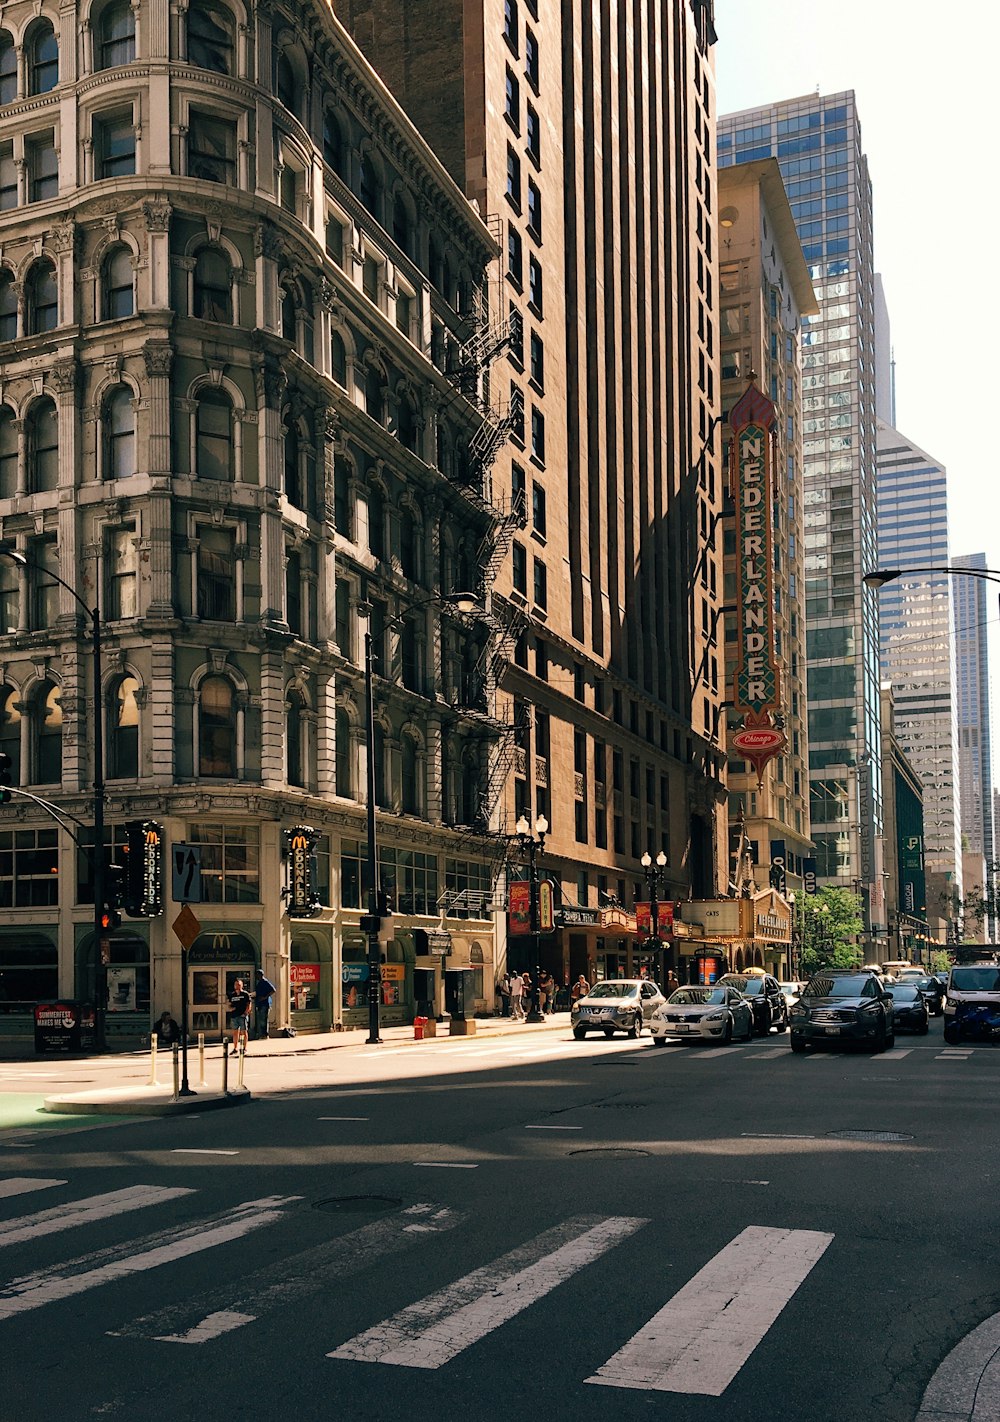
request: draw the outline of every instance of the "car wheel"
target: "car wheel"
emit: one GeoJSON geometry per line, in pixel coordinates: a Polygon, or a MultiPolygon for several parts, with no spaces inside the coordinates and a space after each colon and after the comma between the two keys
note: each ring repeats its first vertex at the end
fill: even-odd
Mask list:
{"type": "Polygon", "coordinates": [[[919,1035],[927,1035],[929,1031],[929,1021],[925,1019],[919,1029],[919,1035]]]}
{"type": "Polygon", "coordinates": [[[895,1043],[895,1029],[892,1032],[888,1033],[885,1039],[884,1048],[886,1050],[894,1049],[895,1043]]]}
{"type": "Polygon", "coordinates": [[[586,1036],[586,1029],[578,1027],[573,1029],[573,1036],[578,1041],[584,1040],[586,1036]]]}
{"type": "Polygon", "coordinates": [[[666,1046],[666,1037],[653,1037],[653,1047],[662,1048],[666,1046]]]}
{"type": "Polygon", "coordinates": [[[728,1046],[732,1044],[733,1038],[733,1029],[732,1020],[730,1019],[726,1024],[723,1035],[722,1042],[722,1046],[728,1046]]]}
{"type": "Polygon", "coordinates": [[[746,1033],[743,1041],[750,1042],[753,1038],[753,1021],[752,1016],[748,1020],[746,1033]]]}
{"type": "Polygon", "coordinates": [[[627,1036],[631,1039],[636,1039],[641,1035],[643,1026],[643,1019],[641,1014],[637,1014],[627,1031],[627,1036]]]}
{"type": "Polygon", "coordinates": [[[769,1035],[771,1024],[771,1017],[770,1008],[766,1007],[761,1017],[760,1025],[758,1029],[759,1035],[764,1036],[769,1035]]]}
{"type": "Polygon", "coordinates": [[[806,1042],[801,1038],[792,1033],[790,1036],[790,1046],[793,1053],[800,1054],[805,1054],[806,1050],[806,1042]]]}
{"type": "Polygon", "coordinates": [[[958,1044],[961,1039],[961,1031],[957,1023],[953,1022],[945,1023],[943,1034],[945,1042],[952,1045],[958,1044]]]}

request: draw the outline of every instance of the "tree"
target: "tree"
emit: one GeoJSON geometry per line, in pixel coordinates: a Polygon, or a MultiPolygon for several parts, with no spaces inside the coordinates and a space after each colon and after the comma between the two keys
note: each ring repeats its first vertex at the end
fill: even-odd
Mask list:
{"type": "Polygon", "coordinates": [[[803,895],[796,901],[797,923],[801,941],[800,962],[803,973],[808,976],[824,968],[850,968],[859,966],[863,960],[863,952],[857,941],[863,930],[861,902],[857,895],[846,889],[822,887],[814,895],[803,895]]]}

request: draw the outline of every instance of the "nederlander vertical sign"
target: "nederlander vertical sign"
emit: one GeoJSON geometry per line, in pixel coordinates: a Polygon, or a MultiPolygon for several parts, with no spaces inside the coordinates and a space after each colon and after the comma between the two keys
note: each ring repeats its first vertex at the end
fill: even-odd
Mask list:
{"type": "Polygon", "coordinates": [[[780,709],[780,676],[775,650],[772,528],[773,446],[776,424],[776,407],[752,382],[728,415],[732,433],[730,477],[735,509],[735,537],[739,598],[737,612],[738,659],[733,690],[733,707],[744,715],[743,726],[730,737],[731,747],[755,765],[759,782],[766,762],[783,752],[787,740],[772,715],[780,709]]]}

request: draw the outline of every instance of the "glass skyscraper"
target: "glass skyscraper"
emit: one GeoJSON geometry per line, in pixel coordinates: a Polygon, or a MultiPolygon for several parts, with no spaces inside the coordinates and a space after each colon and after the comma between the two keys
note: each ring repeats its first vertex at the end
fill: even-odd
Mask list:
{"type": "MultiPolygon", "coordinates": [[[[953,579],[953,594],[955,610],[957,709],[961,830],[964,853],[984,862],[985,878],[984,889],[994,884],[995,839],[992,809],[994,796],[992,764],[988,642],[988,628],[996,593],[982,577],[970,576],[953,579]]],[[[952,566],[986,572],[986,554],[978,553],[952,559],[952,566]]],[[[989,914],[984,925],[986,941],[996,942],[996,915],[989,914]]],[[[968,874],[964,874],[966,896],[970,890],[968,874]]],[[[966,924],[967,930],[978,926],[966,924]]]]}
{"type": "Polygon", "coordinates": [[[718,131],[719,167],[773,155],[778,160],[820,311],[804,321],[802,340],[803,475],[811,821],[820,882],[855,888],[865,894],[867,922],[882,921],[882,833],[878,618],[877,596],[862,584],[864,574],[877,566],[875,362],[875,297],[872,228],[872,191],[853,91],[823,96],[810,95],[720,117],[718,131]]]}

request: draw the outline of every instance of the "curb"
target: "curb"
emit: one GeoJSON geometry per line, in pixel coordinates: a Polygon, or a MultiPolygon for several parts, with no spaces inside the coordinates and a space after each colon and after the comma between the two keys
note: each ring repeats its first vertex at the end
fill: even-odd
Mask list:
{"type": "Polygon", "coordinates": [[[1000,1415],[1000,1312],[983,1321],[953,1348],[939,1365],[925,1391],[915,1422],[986,1422],[1000,1415]]]}
{"type": "Polygon", "coordinates": [[[99,1114],[149,1116],[168,1116],[230,1108],[247,1104],[253,1099],[249,1090],[209,1095],[195,1095],[178,1100],[166,1099],[144,1100],[140,1097],[117,1099],[111,1094],[113,1087],[109,1093],[101,1093],[99,1099],[89,1099],[97,1093],[82,1093],[77,1095],[45,1098],[42,1109],[48,1114],[90,1115],[99,1114]]]}

